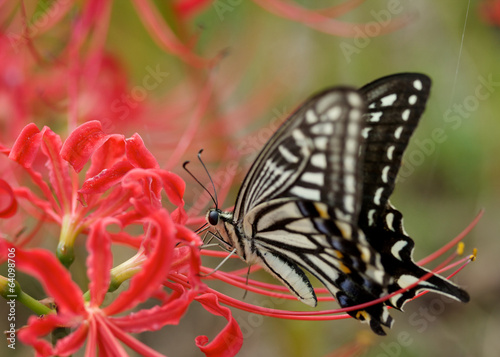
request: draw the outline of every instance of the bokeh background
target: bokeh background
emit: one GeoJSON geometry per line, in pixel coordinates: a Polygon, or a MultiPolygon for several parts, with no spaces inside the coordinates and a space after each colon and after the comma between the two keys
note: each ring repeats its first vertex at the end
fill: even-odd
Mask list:
{"type": "MultiPolygon", "coordinates": [[[[337,36],[344,26],[330,24],[331,34],[326,33],[300,21],[284,18],[257,5],[265,1],[218,0],[206,3],[192,16],[180,19],[168,1],[156,1],[159,10],[179,38],[192,46],[194,52],[205,58],[217,58],[212,69],[198,68],[161,48],[145,27],[133,5],[127,1],[113,2],[107,35],[99,40],[109,56],[109,65],[85,91],[88,98],[86,119],[90,120],[98,105],[107,107],[109,118],[96,117],[109,126],[110,131],[128,135],[138,132],[162,166],[180,174],[187,182],[186,200],[193,216],[201,214],[212,204],[182,169],[183,160],[193,160],[192,169],[203,182],[207,180],[194,160],[199,149],[204,148],[204,159],[214,176],[225,207],[231,207],[246,169],[258,150],[281,121],[312,93],[334,85],[360,86],[382,76],[400,72],[422,72],[432,77],[433,85],[426,111],[408,149],[392,201],[405,215],[406,229],[416,242],[415,259],[419,259],[434,251],[453,238],[484,208],[485,213],[477,227],[464,239],[467,254],[478,248],[478,259],[454,279],[471,294],[471,302],[465,305],[428,294],[406,305],[404,313],[394,311],[395,325],[386,337],[372,336],[367,327],[351,319],[325,322],[286,321],[233,311],[246,339],[239,356],[477,356],[494,357],[500,350],[500,266],[499,261],[500,201],[500,117],[500,19],[499,1],[411,0],[363,1],[335,20],[348,24],[355,37],[337,36]],[[144,91],[144,77],[153,70],[157,70],[157,85],[144,91]],[[135,97],[130,103],[112,95],[117,87],[135,97]],[[212,92],[206,104],[202,95],[208,86],[212,92]]],[[[225,324],[224,320],[205,313],[202,308],[193,304],[179,326],[168,326],[159,332],[142,334],[142,339],[169,356],[201,356],[193,341],[200,333],[213,337],[225,324]]],[[[35,70],[39,76],[55,69],[50,57],[69,44],[65,34],[83,2],[78,2],[56,27],[38,35],[35,43],[44,59],[35,70]]],[[[45,125],[64,136],[66,131],[65,113],[39,103],[22,119],[45,125]]],[[[5,104],[0,99],[1,141],[9,143],[26,123],[11,123],[5,104]]],[[[244,301],[287,309],[303,309],[299,303],[272,301],[249,293],[244,301]]],[[[329,8],[333,1],[296,1],[296,5],[312,10],[329,8]]],[[[50,2],[25,1],[28,17],[44,11],[50,2]]],[[[243,298],[243,292],[220,283],[211,286],[236,298],[243,298]]],[[[28,350],[20,347],[13,353],[1,347],[3,352],[24,357],[28,350]]],[[[5,34],[16,18],[4,16],[5,34]]],[[[203,265],[216,267],[218,259],[208,259],[203,265]]],[[[243,263],[231,262],[233,266],[244,267],[243,263]]],[[[20,10],[11,6],[11,15],[20,10]]],[[[269,279],[264,273],[255,277],[269,279]]],[[[321,307],[336,308],[335,303],[321,307]]]]}

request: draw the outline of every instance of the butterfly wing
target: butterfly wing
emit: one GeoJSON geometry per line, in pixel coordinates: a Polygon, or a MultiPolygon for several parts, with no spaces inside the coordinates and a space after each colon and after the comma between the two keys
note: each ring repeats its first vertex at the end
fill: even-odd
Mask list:
{"type": "MultiPolygon", "coordinates": [[[[388,293],[387,286],[393,282],[391,277],[385,273],[379,255],[368,243],[362,232],[354,229],[343,221],[336,218],[333,211],[324,203],[294,198],[282,198],[272,200],[257,206],[246,215],[242,228],[243,236],[250,237],[251,251],[255,258],[254,262],[260,264],[292,291],[302,302],[312,306],[316,306],[316,297],[307,276],[301,271],[300,266],[316,277],[331,293],[342,307],[348,307],[372,301],[388,293]]],[[[351,316],[363,321],[367,321],[375,332],[381,335],[385,334],[381,325],[391,327],[392,319],[389,315],[386,306],[379,304],[362,310],[350,311],[351,316]]]]}
{"type": "MultiPolygon", "coordinates": [[[[414,243],[404,230],[402,214],[390,204],[389,198],[393,191],[397,174],[401,165],[403,154],[423,112],[429,95],[431,81],[426,75],[411,73],[405,73],[382,78],[363,87],[360,91],[368,102],[367,120],[363,135],[366,145],[366,151],[363,164],[363,192],[361,212],[359,218],[359,226],[363,231],[371,245],[381,255],[383,268],[394,280],[389,287],[389,293],[405,288],[430,272],[416,265],[412,259],[414,243]]],[[[427,289],[444,294],[461,301],[468,301],[468,294],[454,284],[438,275],[433,275],[410,290],[391,298],[390,303],[400,309],[409,299],[413,298],[418,290],[427,289]]]]}
{"type": "Polygon", "coordinates": [[[361,220],[366,219],[368,225],[379,220],[384,213],[387,202],[394,189],[396,177],[400,168],[403,154],[425,108],[430,91],[431,81],[427,76],[421,74],[405,73],[381,78],[361,88],[360,91],[368,104],[366,123],[363,134],[367,149],[363,161],[363,192],[361,220]]]}
{"type": "Polygon", "coordinates": [[[283,197],[317,201],[326,203],[330,207],[334,207],[347,223],[356,223],[360,209],[361,193],[360,167],[358,158],[361,142],[361,131],[364,125],[363,115],[366,109],[363,99],[356,90],[345,88],[336,88],[316,95],[299,108],[278,130],[266,144],[253,164],[242,185],[235,204],[234,220],[238,221],[259,204],[283,197]]]}
{"type": "MultiPolygon", "coordinates": [[[[317,303],[314,291],[309,281],[299,266],[316,276],[338,300],[342,307],[346,307],[373,300],[386,293],[390,277],[385,274],[379,258],[356,227],[361,206],[362,181],[360,164],[364,149],[364,143],[361,133],[365,124],[366,103],[358,91],[345,88],[337,88],[319,94],[308,101],[284,123],[266,145],[250,170],[239,193],[235,208],[234,221],[240,225],[240,243],[248,247],[243,254],[245,260],[261,264],[293,292],[302,301],[313,306],[317,303]]],[[[392,320],[383,306],[376,306],[363,311],[352,312],[353,316],[363,320],[370,320],[373,315],[372,328],[382,335],[380,324],[391,326],[392,320]]]]}

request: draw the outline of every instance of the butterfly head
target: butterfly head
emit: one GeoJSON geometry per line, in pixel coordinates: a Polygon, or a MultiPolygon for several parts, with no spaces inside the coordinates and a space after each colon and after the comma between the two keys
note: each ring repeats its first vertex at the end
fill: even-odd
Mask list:
{"type": "Polygon", "coordinates": [[[207,222],[212,226],[217,226],[219,222],[220,217],[222,213],[220,209],[216,208],[212,209],[210,209],[207,213],[206,218],[207,222]]]}
{"type": "Polygon", "coordinates": [[[231,224],[233,220],[233,214],[229,212],[225,212],[221,210],[218,208],[212,208],[207,212],[206,219],[209,224],[214,227],[215,227],[222,223],[222,224],[227,223],[231,224]]]}
{"type": "Polygon", "coordinates": [[[219,241],[224,244],[226,251],[232,251],[235,247],[237,250],[237,254],[241,257],[243,253],[242,253],[240,245],[237,242],[236,229],[235,224],[233,221],[233,212],[225,212],[217,208],[212,208],[207,212],[206,216],[206,220],[210,226],[214,228],[216,233],[215,234],[219,241]]]}

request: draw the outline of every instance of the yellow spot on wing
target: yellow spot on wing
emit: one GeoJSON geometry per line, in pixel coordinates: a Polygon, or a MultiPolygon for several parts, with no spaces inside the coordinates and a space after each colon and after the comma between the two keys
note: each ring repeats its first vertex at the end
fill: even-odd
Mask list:
{"type": "Polygon", "coordinates": [[[368,263],[370,262],[371,254],[368,248],[365,247],[359,244],[357,244],[358,249],[361,251],[361,258],[363,262],[368,263]]]}
{"type": "Polygon", "coordinates": [[[340,221],[337,221],[335,222],[340,231],[342,235],[342,238],[349,239],[349,240],[352,239],[352,227],[348,224],[344,222],[340,221]]]}
{"type": "Polygon", "coordinates": [[[327,206],[319,203],[314,203],[314,206],[321,218],[327,219],[330,218],[330,217],[327,211],[327,206]]]}
{"type": "Polygon", "coordinates": [[[342,263],[339,263],[339,266],[342,272],[346,274],[352,273],[351,272],[351,270],[346,266],[342,263]]]}
{"type": "Polygon", "coordinates": [[[366,311],[362,310],[356,313],[356,319],[363,321],[369,321],[369,316],[366,311]]]}

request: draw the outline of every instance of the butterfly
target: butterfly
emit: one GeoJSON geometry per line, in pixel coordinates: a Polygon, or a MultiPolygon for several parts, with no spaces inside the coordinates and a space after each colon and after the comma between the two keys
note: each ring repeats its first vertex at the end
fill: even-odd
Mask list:
{"type": "Polygon", "coordinates": [[[310,98],[287,119],[264,146],[243,181],[232,212],[224,212],[217,207],[209,210],[207,220],[219,233],[228,250],[235,250],[241,259],[250,264],[259,264],[282,283],[302,302],[313,307],[317,305],[317,299],[312,285],[304,270],[316,277],[336,299],[341,307],[349,307],[372,301],[419,282],[416,286],[381,303],[348,313],[353,317],[367,323],[376,334],[385,335],[384,326],[390,328],[394,322],[388,311],[388,306],[400,309],[421,290],[430,290],[464,302],[470,300],[467,292],[440,276],[417,265],[412,258],[414,242],[404,230],[402,214],[389,202],[402,160],[403,154],[425,108],[432,82],[426,75],[415,73],[402,73],[381,78],[359,89],[336,87],[324,91],[310,98]],[[431,275],[427,279],[417,282],[421,278],[431,275]]]}

